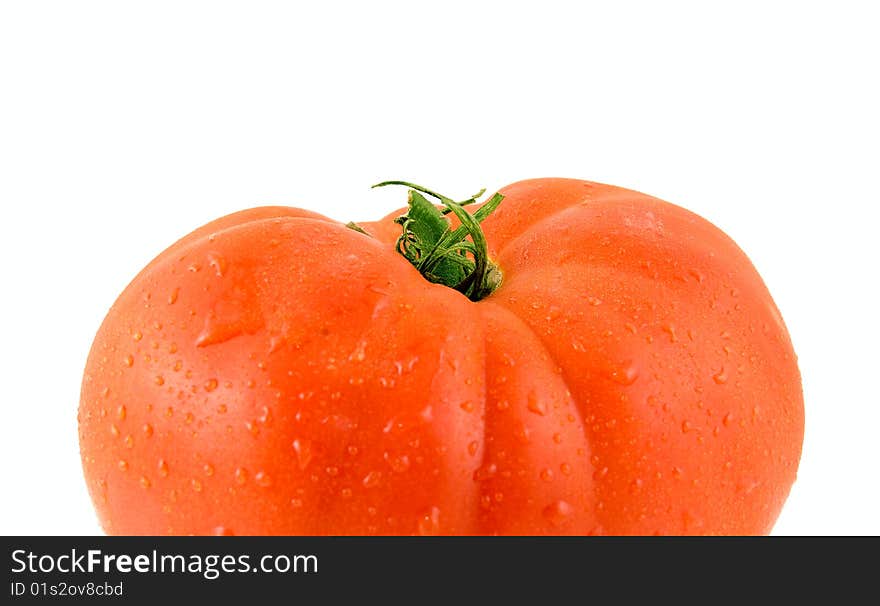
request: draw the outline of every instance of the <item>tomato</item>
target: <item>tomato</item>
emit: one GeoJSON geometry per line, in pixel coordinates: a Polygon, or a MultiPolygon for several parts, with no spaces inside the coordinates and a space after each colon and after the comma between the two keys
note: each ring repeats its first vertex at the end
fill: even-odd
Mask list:
{"type": "Polygon", "coordinates": [[[755,534],[770,532],[796,477],[804,426],[801,381],[790,337],[769,292],[745,254],[720,230],[689,211],[635,191],[580,180],[538,179],[511,184],[485,204],[454,202],[412,186],[409,208],[378,221],[347,226],[307,211],[281,207],[251,209],[213,221],[169,247],[136,277],[113,305],[95,338],[84,376],[78,417],[84,475],[101,523],[109,534],[755,534]]]}

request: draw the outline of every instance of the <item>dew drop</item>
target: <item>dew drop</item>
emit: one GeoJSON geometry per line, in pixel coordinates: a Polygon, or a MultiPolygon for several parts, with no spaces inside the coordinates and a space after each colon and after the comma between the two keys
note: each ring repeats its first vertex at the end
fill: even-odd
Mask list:
{"type": "Polygon", "coordinates": [[[610,378],[617,383],[626,386],[632,385],[637,380],[639,373],[637,368],[632,361],[626,361],[622,367],[613,369],[610,374],[610,378]]]}
{"type": "Polygon", "coordinates": [[[372,488],[378,486],[381,481],[382,476],[381,472],[377,471],[371,471],[365,475],[362,481],[363,486],[367,488],[372,488]]]}
{"type": "Polygon", "coordinates": [[[132,335],[133,340],[137,342],[138,341],[139,341],[143,338],[143,334],[139,331],[135,331],[132,335]]]}
{"type": "Polygon", "coordinates": [[[265,471],[259,471],[255,474],[254,479],[257,485],[263,488],[271,487],[271,478],[265,471]]]}
{"type": "Polygon", "coordinates": [[[228,266],[226,259],[218,253],[210,253],[208,256],[208,265],[214,270],[217,277],[223,277],[228,266]]]}
{"type": "Polygon", "coordinates": [[[661,328],[664,332],[668,334],[671,343],[676,343],[678,340],[676,331],[676,327],[670,323],[666,323],[661,326],[661,328]]]}
{"type": "Polygon", "coordinates": [[[497,466],[493,463],[486,463],[473,472],[473,479],[476,481],[483,481],[491,478],[495,476],[497,472],[497,466]]]}
{"type": "Polygon", "coordinates": [[[235,536],[233,530],[223,526],[218,526],[213,529],[213,536],[235,536]]]}
{"type": "Polygon", "coordinates": [[[159,459],[157,466],[158,472],[161,477],[167,477],[169,472],[168,466],[165,460],[159,459]]]}
{"type": "Polygon", "coordinates": [[[540,477],[543,481],[548,482],[552,481],[554,476],[552,470],[548,468],[544,468],[540,473],[540,477]]]}
{"type": "Polygon", "coordinates": [[[124,443],[125,447],[131,449],[134,445],[134,441],[132,436],[131,435],[127,435],[124,439],[124,443]]]}
{"type": "Polygon", "coordinates": [[[389,457],[387,452],[385,454],[385,458],[394,472],[399,473],[404,473],[410,468],[410,461],[408,455],[402,455],[389,457]]]}
{"type": "Polygon", "coordinates": [[[161,386],[164,385],[165,381],[163,376],[159,375],[158,375],[154,378],[154,382],[157,386],[161,386]]]}
{"type": "Polygon", "coordinates": [[[118,466],[121,471],[126,471],[129,466],[126,460],[121,460],[118,462],[118,466]]]}
{"type": "Polygon", "coordinates": [[[477,452],[479,447],[479,443],[476,441],[471,441],[468,445],[467,450],[470,456],[475,456],[477,452]]]}
{"type": "Polygon", "coordinates": [[[120,405],[117,409],[117,417],[119,421],[123,421],[125,420],[127,415],[127,411],[125,405],[120,405]]]}
{"type": "Polygon", "coordinates": [[[560,470],[563,475],[569,475],[572,473],[572,469],[570,464],[566,463],[562,463],[560,466],[560,470]]]}
{"type": "Polygon", "coordinates": [[[124,361],[124,365],[129,368],[133,366],[134,362],[134,357],[130,354],[125,356],[124,361]]]}
{"type": "Polygon", "coordinates": [[[474,411],[474,403],[471,401],[465,401],[460,404],[460,408],[466,412],[470,413],[474,411]]]}
{"type": "Polygon", "coordinates": [[[115,424],[111,424],[110,428],[110,432],[113,437],[118,437],[120,433],[119,430],[115,424]]]}
{"type": "Polygon", "coordinates": [[[566,522],[571,517],[574,512],[574,508],[567,502],[563,500],[558,500],[545,507],[542,511],[542,516],[553,525],[558,526],[566,522]]]}
{"type": "Polygon", "coordinates": [[[204,385],[205,391],[210,392],[214,391],[218,387],[218,382],[216,378],[211,378],[206,381],[204,385]]]}
{"type": "Polygon", "coordinates": [[[546,414],[546,406],[543,401],[538,400],[537,396],[533,392],[529,394],[527,404],[527,409],[531,412],[542,416],[546,414]]]}
{"type": "Polygon", "coordinates": [[[169,305],[173,305],[177,301],[179,294],[179,287],[173,290],[169,295],[167,300],[169,305]]]}
{"type": "Polygon", "coordinates": [[[728,381],[728,376],[723,366],[717,373],[713,375],[713,379],[716,384],[724,384],[728,381]]]}
{"type": "Polygon", "coordinates": [[[235,481],[238,485],[242,485],[246,483],[248,474],[244,468],[237,468],[234,473],[234,477],[235,481]]]}
{"type": "Polygon", "coordinates": [[[571,340],[571,345],[574,350],[581,353],[586,353],[587,349],[586,345],[580,340],[575,338],[571,340]]]}
{"type": "Polygon", "coordinates": [[[210,464],[205,464],[203,468],[205,475],[209,477],[214,475],[214,467],[210,464]]]}
{"type": "Polygon", "coordinates": [[[202,490],[202,484],[200,480],[196,479],[192,479],[191,484],[193,491],[197,492],[201,492],[202,490]]]}
{"type": "Polygon", "coordinates": [[[305,470],[312,458],[312,450],[310,441],[298,438],[293,440],[293,448],[297,456],[298,466],[300,470],[305,470]]]}
{"type": "Polygon", "coordinates": [[[145,476],[141,476],[140,481],[141,486],[146,489],[150,488],[151,487],[151,483],[149,479],[145,476]]]}
{"type": "Polygon", "coordinates": [[[440,508],[433,506],[427,512],[421,515],[418,520],[418,533],[422,536],[433,536],[439,534],[440,528],[440,508]]]}

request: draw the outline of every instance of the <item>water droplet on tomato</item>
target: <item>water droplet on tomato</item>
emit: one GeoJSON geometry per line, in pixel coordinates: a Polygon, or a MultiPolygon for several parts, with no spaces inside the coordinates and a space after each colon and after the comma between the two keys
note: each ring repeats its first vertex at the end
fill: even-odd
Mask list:
{"type": "Polygon", "coordinates": [[[312,458],[312,454],[311,441],[298,438],[293,440],[293,448],[297,456],[298,466],[300,470],[305,470],[312,458]]]}
{"type": "Polygon", "coordinates": [[[394,472],[399,473],[404,473],[410,468],[410,461],[408,455],[389,456],[389,453],[384,453],[384,457],[394,472]]]}
{"type": "Polygon", "coordinates": [[[117,417],[119,421],[124,421],[126,418],[127,414],[127,410],[125,406],[126,405],[120,405],[117,409],[117,417]]]}
{"type": "Polygon", "coordinates": [[[543,517],[553,525],[558,526],[566,522],[571,517],[574,512],[574,508],[567,502],[563,500],[559,500],[550,504],[543,509],[542,512],[543,517]]]}
{"type": "Polygon", "coordinates": [[[705,278],[704,274],[697,269],[693,268],[687,271],[692,277],[696,279],[698,283],[702,284],[705,278]]]}
{"type": "Polygon", "coordinates": [[[209,477],[214,475],[214,467],[210,464],[206,464],[203,466],[203,470],[205,474],[205,475],[209,477]]]}
{"type": "Polygon", "coordinates": [[[548,468],[544,468],[540,473],[540,477],[543,481],[548,482],[552,481],[554,476],[552,470],[548,468]]]}
{"type": "Polygon", "coordinates": [[[718,372],[713,375],[713,381],[717,384],[724,384],[728,381],[728,376],[724,367],[722,367],[718,372]]]}
{"type": "Polygon", "coordinates": [[[232,529],[222,526],[218,526],[213,529],[213,536],[234,536],[235,534],[232,529]]]}
{"type": "Polygon", "coordinates": [[[192,489],[196,492],[201,492],[203,487],[201,481],[197,479],[192,479],[191,481],[191,485],[192,489]]]}
{"type": "Polygon", "coordinates": [[[475,456],[477,452],[479,447],[479,443],[476,441],[471,441],[468,445],[467,450],[469,455],[474,456],[475,456]]]}
{"type": "Polygon", "coordinates": [[[483,481],[491,478],[495,476],[497,472],[497,468],[496,464],[492,463],[486,463],[473,472],[473,480],[478,481],[483,481]]]}
{"type": "Polygon", "coordinates": [[[225,258],[218,253],[208,253],[208,265],[214,270],[216,277],[223,277],[227,269],[228,264],[225,258]]]}
{"type": "Polygon", "coordinates": [[[129,368],[133,366],[134,362],[134,357],[130,354],[125,356],[124,361],[124,365],[129,368]]]}
{"type": "Polygon", "coordinates": [[[440,530],[440,510],[438,507],[432,506],[429,510],[420,516],[418,520],[418,533],[422,536],[433,536],[439,534],[440,530]]]}
{"type": "Polygon", "coordinates": [[[120,433],[119,430],[115,424],[111,424],[110,428],[110,432],[113,437],[118,437],[120,433]]]}
{"type": "Polygon", "coordinates": [[[234,479],[237,484],[242,485],[246,483],[248,475],[246,469],[242,468],[237,468],[234,473],[234,479]]]}
{"type": "Polygon", "coordinates": [[[531,412],[542,416],[546,414],[546,406],[543,402],[539,400],[534,392],[531,392],[528,396],[527,405],[527,409],[531,412]]]}
{"type": "Polygon", "coordinates": [[[145,476],[141,476],[140,481],[141,486],[145,489],[147,489],[151,487],[151,483],[149,479],[145,476]]]}
{"type": "Polygon", "coordinates": [[[124,439],[124,444],[126,448],[133,448],[134,444],[134,441],[132,436],[131,435],[127,435],[124,439]]]}
{"type": "Polygon", "coordinates": [[[587,351],[587,347],[583,342],[576,338],[571,340],[571,347],[576,351],[581,353],[585,353],[587,351]]]}
{"type": "Polygon", "coordinates": [[[270,476],[264,471],[258,471],[254,476],[254,480],[257,485],[263,488],[271,486],[272,482],[270,476]]]}
{"type": "Polygon", "coordinates": [[[619,384],[626,386],[632,385],[637,379],[639,375],[638,369],[632,361],[626,361],[620,368],[616,368],[611,371],[610,376],[611,379],[619,384]]]}
{"type": "Polygon", "coordinates": [[[205,391],[210,392],[214,391],[218,387],[218,382],[216,378],[210,378],[205,382],[204,387],[205,391]]]}
{"type": "Polygon", "coordinates": [[[157,466],[158,472],[161,477],[167,477],[169,472],[168,466],[165,460],[159,459],[157,466]]]}
{"type": "Polygon", "coordinates": [[[460,408],[466,412],[471,413],[469,412],[473,412],[474,408],[474,403],[470,401],[465,401],[460,404],[460,408]]]}
{"type": "Polygon", "coordinates": [[[176,287],[169,295],[167,301],[169,305],[173,305],[177,301],[179,294],[179,287],[176,287]]]}
{"type": "Polygon", "coordinates": [[[378,486],[381,481],[382,476],[381,472],[377,471],[371,471],[365,475],[362,481],[363,486],[367,488],[372,488],[378,486]]]}
{"type": "Polygon", "coordinates": [[[560,466],[560,470],[563,475],[570,475],[572,472],[572,468],[570,464],[566,463],[562,463],[560,466]]]}

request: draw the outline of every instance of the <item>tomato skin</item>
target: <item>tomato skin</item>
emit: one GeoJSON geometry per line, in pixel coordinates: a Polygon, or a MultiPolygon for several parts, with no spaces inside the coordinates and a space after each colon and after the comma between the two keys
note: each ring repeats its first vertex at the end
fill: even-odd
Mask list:
{"type": "Polygon", "coordinates": [[[428,283],[394,248],[393,216],[364,226],[374,239],[308,211],[276,207],[247,210],[203,226],[159,255],[121,294],[98,332],[85,371],[79,417],[81,450],[86,481],[103,527],[109,534],[762,534],[770,531],[795,478],[803,436],[803,404],[798,369],[788,333],[765,286],[747,258],[723,232],[684,209],[629,190],[574,179],[537,179],[504,187],[505,201],[483,224],[491,255],[505,274],[500,289],[476,304],[448,287],[428,283]]]}

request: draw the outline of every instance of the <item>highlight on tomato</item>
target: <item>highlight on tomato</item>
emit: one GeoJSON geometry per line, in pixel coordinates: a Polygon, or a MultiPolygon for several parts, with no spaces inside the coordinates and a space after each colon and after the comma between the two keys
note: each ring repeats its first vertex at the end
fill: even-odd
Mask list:
{"type": "Polygon", "coordinates": [[[305,209],[258,207],[212,221],[170,246],[137,275],[115,302],[96,335],[83,376],[78,428],[85,478],[102,526],[108,534],[460,535],[527,534],[764,534],[770,531],[795,480],[803,438],[804,412],[800,377],[789,334],[767,288],[746,255],[720,229],[683,208],[634,191],[587,181],[553,178],[515,182],[480,203],[481,193],[460,202],[411,183],[391,182],[408,188],[408,207],[377,221],[342,224],[305,209]]]}

